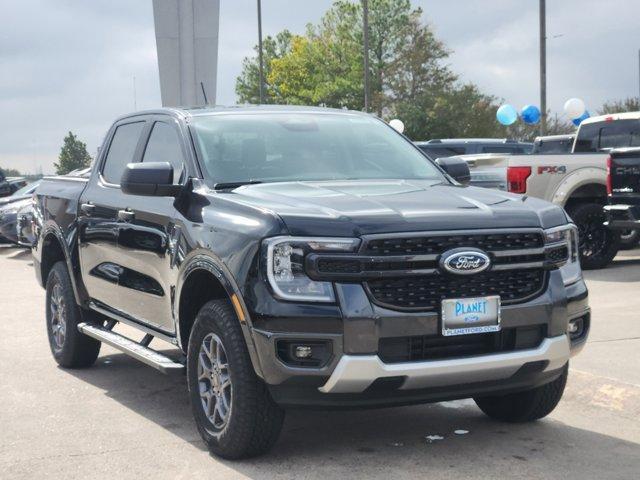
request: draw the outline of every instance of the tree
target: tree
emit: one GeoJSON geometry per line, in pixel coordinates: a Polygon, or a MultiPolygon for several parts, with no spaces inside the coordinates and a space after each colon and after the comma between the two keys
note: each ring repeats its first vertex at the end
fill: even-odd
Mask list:
{"type": "Polygon", "coordinates": [[[609,114],[627,112],[640,111],[640,97],[630,97],[620,100],[608,101],[603,104],[599,112],[601,115],[605,114],[609,114]]]}
{"type": "Polygon", "coordinates": [[[54,164],[57,174],[62,175],[66,174],[74,170],[85,168],[90,166],[92,159],[86,149],[86,144],[78,139],[70,130],[64,139],[62,147],[58,158],[60,162],[54,164]]]}
{"type": "MultiPolygon", "coordinates": [[[[271,73],[271,64],[274,59],[280,58],[290,52],[293,36],[288,30],[284,30],[276,35],[276,37],[267,36],[263,41],[263,58],[265,83],[264,96],[264,103],[283,103],[277,101],[279,96],[273,85],[269,84],[268,79],[271,73]]],[[[255,104],[259,103],[259,71],[258,46],[254,46],[254,50],[256,53],[256,57],[247,57],[243,60],[242,67],[242,74],[237,78],[235,90],[240,103],[248,103],[255,104]]]]}
{"type": "MultiPolygon", "coordinates": [[[[468,136],[485,137],[504,137],[511,133],[496,121],[495,114],[499,105],[495,97],[482,93],[473,83],[462,84],[446,63],[450,51],[436,38],[432,28],[422,22],[422,9],[412,7],[411,0],[369,0],[369,51],[371,108],[381,117],[387,120],[398,116],[406,125],[405,133],[412,139],[420,139],[468,136]]],[[[266,37],[264,50],[267,103],[318,105],[359,110],[364,108],[362,3],[358,1],[337,0],[316,25],[308,25],[305,35],[293,35],[285,30],[274,38],[266,37]]],[[[236,87],[240,102],[257,103],[259,82],[257,56],[244,59],[242,74],[237,78],[236,87]]],[[[518,137],[529,138],[534,130],[513,128],[518,137]]]]}

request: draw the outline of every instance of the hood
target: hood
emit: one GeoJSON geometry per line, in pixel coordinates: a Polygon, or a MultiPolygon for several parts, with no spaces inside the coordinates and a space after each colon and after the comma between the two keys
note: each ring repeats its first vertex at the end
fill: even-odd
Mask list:
{"type": "Polygon", "coordinates": [[[0,208],[1,208],[9,204],[21,201],[28,199],[31,199],[32,195],[30,193],[29,195],[23,196],[24,195],[16,196],[12,196],[1,198],[0,199],[0,208]]]}
{"type": "Polygon", "coordinates": [[[402,180],[362,181],[334,181],[273,183],[243,186],[228,194],[237,202],[272,211],[283,220],[291,235],[354,236],[377,233],[421,231],[537,227],[549,228],[567,223],[567,218],[562,208],[542,200],[489,189],[442,184],[434,184],[433,180],[406,181],[402,180]]]}
{"type": "Polygon", "coordinates": [[[8,197],[13,200],[9,202],[4,202],[0,203],[0,211],[5,213],[9,211],[13,211],[22,208],[31,204],[31,196],[25,196],[27,197],[20,196],[22,197],[8,197]]]}

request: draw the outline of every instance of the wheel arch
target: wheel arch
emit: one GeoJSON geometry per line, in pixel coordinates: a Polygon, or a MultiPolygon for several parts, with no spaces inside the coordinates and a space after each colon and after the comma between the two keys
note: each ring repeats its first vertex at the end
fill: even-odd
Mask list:
{"type": "Polygon", "coordinates": [[[40,270],[39,274],[45,287],[48,275],[55,264],[60,261],[64,261],[67,267],[73,290],[75,299],[77,304],[81,305],[82,303],[76,279],[75,270],[72,264],[69,248],[61,232],[54,228],[48,227],[42,234],[42,239],[40,249],[40,259],[39,266],[40,270]]]}
{"type": "Polygon", "coordinates": [[[174,307],[178,345],[186,352],[190,333],[197,314],[203,305],[211,300],[220,299],[227,299],[233,307],[241,327],[254,369],[261,378],[262,373],[252,335],[252,326],[250,316],[239,289],[232,276],[218,260],[206,254],[200,253],[191,258],[183,268],[176,289],[176,298],[174,307]]]}
{"type": "Polygon", "coordinates": [[[588,167],[579,169],[568,176],[557,186],[551,200],[554,203],[562,206],[566,208],[572,204],[585,202],[602,204],[606,203],[606,171],[595,167],[588,167]]]}

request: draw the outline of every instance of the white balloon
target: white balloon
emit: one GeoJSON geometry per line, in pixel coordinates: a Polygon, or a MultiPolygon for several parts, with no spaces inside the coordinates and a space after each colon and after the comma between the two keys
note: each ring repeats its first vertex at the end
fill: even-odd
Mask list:
{"type": "Polygon", "coordinates": [[[567,115],[570,119],[575,119],[581,117],[584,113],[586,109],[584,101],[578,98],[571,98],[566,101],[564,105],[564,110],[567,115]]]}
{"type": "Polygon", "coordinates": [[[400,133],[403,133],[405,128],[404,124],[401,120],[397,119],[392,119],[389,123],[390,126],[400,133]]]}

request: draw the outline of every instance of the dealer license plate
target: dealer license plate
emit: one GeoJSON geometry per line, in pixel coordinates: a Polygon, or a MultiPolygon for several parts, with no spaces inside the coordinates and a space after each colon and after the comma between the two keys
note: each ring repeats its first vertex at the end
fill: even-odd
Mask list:
{"type": "Polygon", "coordinates": [[[470,334],[500,331],[500,296],[489,296],[487,297],[482,297],[458,299],[446,299],[442,301],[442,335],[449,336],[470,334]]]}

